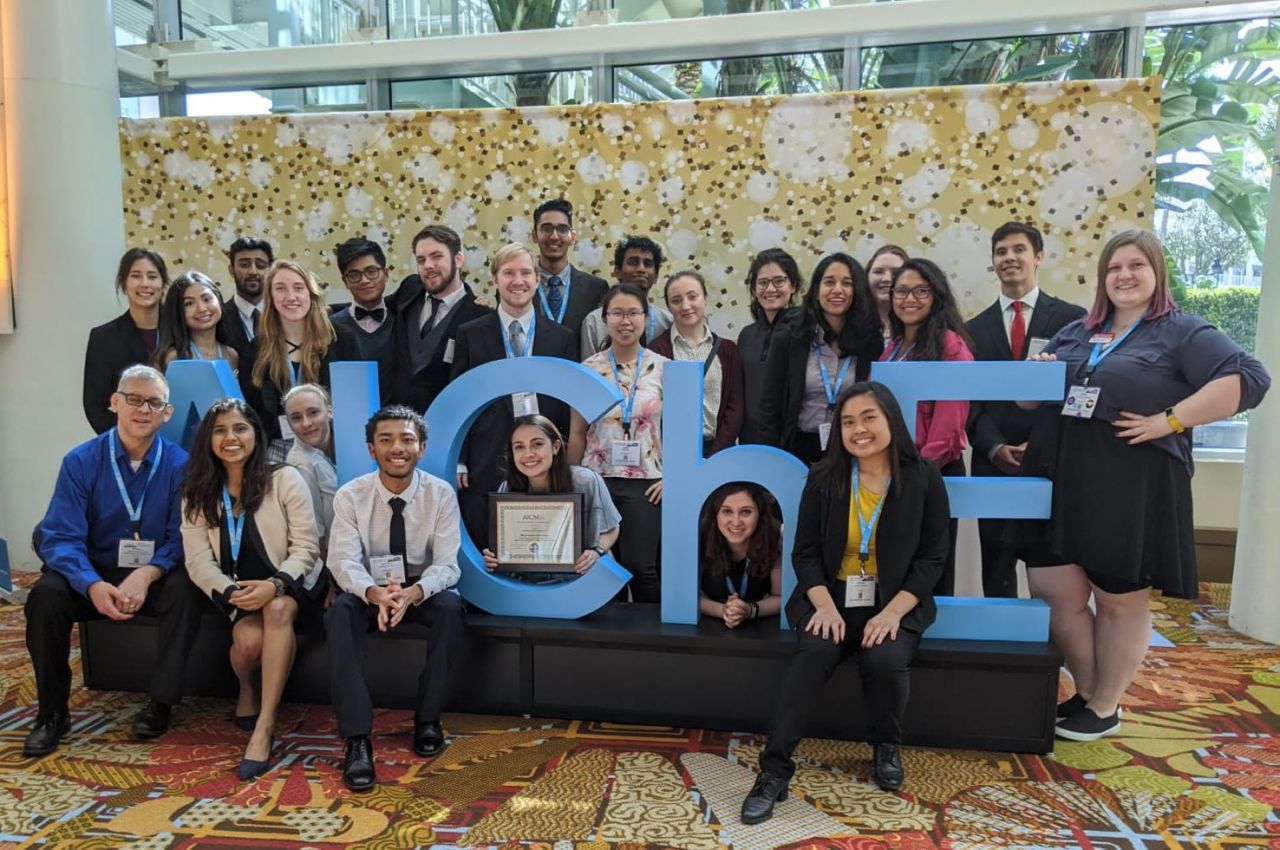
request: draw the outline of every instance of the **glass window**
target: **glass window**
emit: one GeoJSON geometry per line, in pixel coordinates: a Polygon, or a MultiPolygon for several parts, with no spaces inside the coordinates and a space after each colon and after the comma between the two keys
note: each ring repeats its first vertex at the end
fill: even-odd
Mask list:
{"type": "Polygon", "coordinates": [[[600,0],[529,0],[522,2],[515,0],[388,0],[390,38],[417,38],[441,35],[462,35],[520,30],[532,30],[575,26],[581,14],[600,4],[600,0]]]}
{"type": "Polygon", "coordinates": [[[620,22],[650,21],[793,9],[807,9],[834,5],[828,0],[660,0],[614,0],[614,7],[620,22]]]}
{"type": "Polygon", "coordinates": [[[832,51],[823,53],[801,53],[773,56],[745,57],[683,62],[672,64],[619,67],[615,73],[615,101],[634,102],[693,98],[816,93],[838,91],[843,89],[844,51],[832,51]]]}
{"type": "Polygon", "coordinates": [[[900,45],[864,49],[861,54],[863,89],[883,89],[927,86],[987,84],[1016,82],[1120,77],[1124,74],[1125,34],[1123,30],[1020,37],[999,39],[900,45]]]}
{"type": "Polygon", "coordinates": [[[160,105],[158,96],[153,95],[149,96],[120,97],[120,116],[126,118],[155,118],[160,117],[160,105]]]}
{"type": "Polygon", "coordinates": [[[112,11],[116,46],[125,46],[146,43],[148,34],[155,21],[151,0],[112,0],[112,11]]]}
{"type": "Polygon", "coordinates": [[[591,69],[447,79],[396,81],[391,84],[393,109],[502,108],[521,106],[558,106],[592,102],[591,69]]]}
{"type": "Polygon", "coordinates": [[[361,110],[366,109],[366,84],[350,85],[195,93],[186,95],[186,114],[190,116],[210,116],[272,114],[361,110]]]}
{"type": "Polygon", "coordinates": [[[229,2],[225,0],[180,0],[183,39],[210,39],[221,49],[284,47],[295,45],[342,43],[357,30],[374,24],[375,17],[365,0],[260,0],[256,2],[229,2]]]}

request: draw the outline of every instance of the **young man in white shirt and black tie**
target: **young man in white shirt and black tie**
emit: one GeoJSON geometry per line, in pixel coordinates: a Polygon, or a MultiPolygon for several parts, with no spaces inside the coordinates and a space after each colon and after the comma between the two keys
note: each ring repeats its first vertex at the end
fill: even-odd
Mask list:
{"type": "Polygon", "coordinates": [[[368,634],[375,629],[386,633],[406,621],[427,626],[427,662],[418,682],[413,739],[415,753],[433,757],[446,746],[439,718],[447,695],[451,669],[461,647],[464,624],[463,602],[454,588],[460,576],[457,558],[460,532],[458,504],[451,485],[416,468],[426,445],[426,427],[421,417],[409,408],[396,405],[380,409],[366,424],[366,440],[379,470],[354,479],[336,491],[327,564],[342,591],[325,616],[331,667],[331,692],[340,734],[346,741],[342,780],[351,791],[370,791],[377,783],[371,748],[372,704],[364,674],[368,634]]]}

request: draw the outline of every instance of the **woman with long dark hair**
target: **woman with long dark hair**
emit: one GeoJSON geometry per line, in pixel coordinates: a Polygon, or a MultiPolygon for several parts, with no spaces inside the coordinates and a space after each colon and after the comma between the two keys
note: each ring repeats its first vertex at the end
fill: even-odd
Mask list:
{"type": "Polygon", "coordinates": [[[746,284],[750,294],[750,310],[753,320],[740,331],[737,342],[743,366],[744,384],[744,415],[739,440],[742,444],[760,443],[760,408],[767,361],[775,332],[794,309],[795,300],[803,285],[803,279],[795,259],[783,249],[774,248],[759,252],[752,260],[746,276],[746,284]]]}
{"type": "Polygon", "coordinates": [[[777,615],[781,607],[782,555],[781,525],[775,517],[772,501],[764,489],[750,482],[731,482],[716,489],[710,496],[702,513],[700,528],[702,550],[699,608],[702,615],[721,619],[727,628],[735,628],[744,621],[777,615]]]}
{"type": "Polygon", "coordinates": [[[255,777],[268,770],[278,707],[297,650],[294,626],[305,590],[315,584],[322,570],[315,519],[306,485],[293,467],[267,464],[265,430],[255,412],[242,399],[220,399],[207,410],[195,438],[183,487],[182,532],[188,575],[231,620],[230,662],[241,685],[235,711],[236,724],[252,733],[237,772],[241,780],[255,777]]]}
{"type": "Polygon", "coordinates": [[[868,377],[870,368],[884,347],[874,300],[863,268],[850,256],[837,252],[818,262],[800,310],[777,333],[770,350],[761,397],[761,442],[787,450],[809,465],[821,458],[832,430],[836,399],[843,389],[868,377]]]}
{"type": "Polygon", "coordinates": [[[936,466],[920,458],[894,396],[880,383],[860,382],[843,391],[837,402],[838,426],[821,461],[812,468],[803,491],[792,559],[798,584],[786,607],[787,619],[798,628],[798,649],[781,686],[767,745],[760,758],[761,773],[742,807],[742,823],[757,823],[770,818],[775,801],[785,800],[794,765],[791,756],[800,739],[812,708],[837,665],[850,655],[856,655],[874,751],[874,780],[884,790],[897,791],[904,778],[899,749],[909,687],[910,667],[923,631],[933,622],[936,612],[932,594],[946,558],[949,508],[946,490],[936,466]]]}
{"type": "Polygon", "coordinates": [[[238,371],[239,357],[226,337],[221,322],[224,304],[216,283],[206,275],[197,271],[188,271],[174,280],[165,294],[160,310],[158,340],[152,364],[163,372],[173,360],[227,360],[233,372],[238,371]]]}

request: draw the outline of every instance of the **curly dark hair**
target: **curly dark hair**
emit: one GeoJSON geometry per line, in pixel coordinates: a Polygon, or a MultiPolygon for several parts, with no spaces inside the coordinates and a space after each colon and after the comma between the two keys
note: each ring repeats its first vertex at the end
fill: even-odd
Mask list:
{"type": "Polygon", "coordinates": [[[728,496],[745,492],[755,504],[757,515],[756,529],[748,543],[748,575],[755,578],[768,577],[774,565],[778,564],[782,553],[781,526],[774,513],[772,497],[760,486],[751,482],[739,481],[722,485],[709,496],[701,515],[700,530],[705,568],[713,578],[722,578],[728,575],[732,559],[728,544],[718,529],[717,514],[728,496]]]}
{"type": "Polygon", "coordinates": [[[223,511],[222,491],[227,479],[225,466],[212,452],[213,430],[220,415],[239,412],[253,429],[256,445],[244,465],[239,503],[244,512],[254,513],[261,504],[270,485],[271,476],[278,465],[267,463],[268,437],[257,414],[246,402],[238,398],[224,398],[212,404],[205,414],[194,438],[181,493],[187,522],[196,523],[202,518],[210,526],[221,524],[223,511]]]}

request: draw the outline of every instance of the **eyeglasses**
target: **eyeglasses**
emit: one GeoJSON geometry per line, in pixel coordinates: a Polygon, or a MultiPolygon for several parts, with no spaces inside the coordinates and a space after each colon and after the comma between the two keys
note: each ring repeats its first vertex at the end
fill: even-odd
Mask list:
{"type": "Polygon", "coordinates": [[[362,278],[367,281],[372,282],[376,281],[385,270],[385,267],[379,266],[373,266],[359,270],[355,269],[349,270],[342,275],[344,281],[351,284],[355,284],[360,282],[362,278]]]}
{"type": "Polygon", "coordinates": [[[158,398],[149,398],[133,393],[125,393],[117,392],[116,394],[123,397],[127,405],[134,408],[139,408],[145,405],[153,413],[162,413],[168,405],[167,400],[158,398]]]}
{"type": "Polygon", "coordinates": [[[611,310],[606,313],[607,318],[617,321],[628,320],[637,321],[644,317],[645,313],[641,310],[630,310],[626,311],[618,310],[611,310]]]}
{"type": "Polygon", "coordinates": [[[783,290],[790,282],[790,278],[784,275],[780,275],[772,278],[759,278],[755,281],[755,285],[760,289],[771,289],[783,290]]]}
{"type": "Polygon", "coordinates": [[[570,225],[555,225],[547,223],[538,226],[538,234],[546,236],[558,235],[562,237],[566,237],[570,235],[572,229],[570,225]]]}
{"type": "Polygon", "coordinates": [[[891,293],[894,300],[903,301],[907,300],[911,298],[918,301],[925,301],[930,299],[933,294],[931,288],[927,286],[921,286],[910,289],[900,288],[892,288],[891,293]]]}

